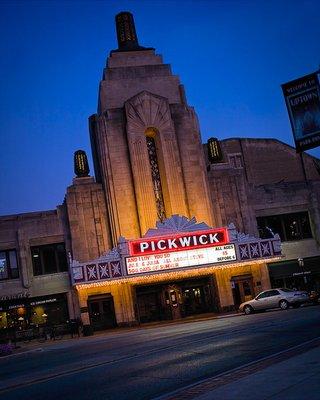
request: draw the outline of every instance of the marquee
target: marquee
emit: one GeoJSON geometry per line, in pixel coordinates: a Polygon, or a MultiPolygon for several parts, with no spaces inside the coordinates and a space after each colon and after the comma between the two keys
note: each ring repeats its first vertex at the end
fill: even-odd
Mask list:
{"type": "Polygon", "coordinates": [[[164,253],[159,253],[142,256],[135,256],[126,258],[126,266],[128,275],[167,270],[172,269],[197,266],[218,263],[227,262],[236,260],[235,244],[228,244],[228,245],[199,248],[195,248],[191,250],[186,250],[164,253]]]}

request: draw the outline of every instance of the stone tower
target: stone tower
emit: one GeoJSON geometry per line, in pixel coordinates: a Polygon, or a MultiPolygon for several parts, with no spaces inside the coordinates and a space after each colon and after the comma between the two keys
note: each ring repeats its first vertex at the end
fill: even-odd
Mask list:
{"type": "Polygon", "coordinates": [[[132,14],[125,12],[116,15],[118,49],[110,52],[99,89],[99,100],[97,114],[91,116],[89,122],[96,180],[103,184],[110,221],[110,227],[113,244],[117,243],[120,235],[129,239],[140,237],[159,220],[177,214],[203,221],[214,227],[211,201],[209,192],[198,121],[194,109],[187,104],[183,88],[178,77],[172,74],[170,65],[163,63],[161,56],[156,54],[154,48],[146,48],[139,45],[132,14]]]}

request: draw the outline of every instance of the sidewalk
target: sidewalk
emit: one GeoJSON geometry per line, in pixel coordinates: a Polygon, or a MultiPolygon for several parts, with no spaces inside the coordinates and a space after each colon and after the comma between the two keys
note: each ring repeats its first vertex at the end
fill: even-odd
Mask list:
{"type": "Polygon", "coordinates": [[[196,397],[193,399],[202,400],[213,400],[217,399],[232,400],[238,399],[255,400],[259,399],[286,400],[301,400],[305,399],[312,400],[319,400],[320,396],[320,346],[305,353],[276,364],[246,377],[240,379],[202,395],[196,397]]]}
{"type": "Polygon", "coordinates": [[[320,400],[320,338],[317,338],[304,344],[278,354],[247,365],[190,386],[184,389],[178,390],[166,396],[158,397],[162,400],[238,400],[320,400]]]}

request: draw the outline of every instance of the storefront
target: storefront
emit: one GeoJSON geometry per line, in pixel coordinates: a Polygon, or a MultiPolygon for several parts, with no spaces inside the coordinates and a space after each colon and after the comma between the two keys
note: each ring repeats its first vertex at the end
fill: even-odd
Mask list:
{"type": "Polygon", "coordinates": [[[24,330],[30,327],[35,327],[41,325],[56,325],[66,323],[69,319],[66,293],[47,296],[37,297],[30,297],[28,292],[19,294],[10,296],[4,296],[0,297],[0,335],[6,331],[24,330]]]}
{"type": "Polygon", "coordinates": [[[269,263],[268,266],[272,288],[280,287],[293,288],[300,290],[307,290],[309,291],[314,290],[320,293],[320,257],[309,257],[309,258],[290,260],[274,263],[269,263]]]}
{"type": "Polygon", "coordinates": [[[115,326],[130,325],[147,322],[184,318],[192,315],[236,309],[240,303],[253,297],[262,290],[270,288],[270,283],[267,266],[268,261],[279,261],[282,255],[279,236],[267,239],[260,239],[238,233],[233,224],[226,228],[211,228],[200,224],[188,225],[189,232],[174,230],[174,222],[179,227],[179,216],[174,216],[166,222],[172,230],[154,229],[138,240],[121,240],[118,247],[98,258],[87,263],[80,263],[73,259],[71,265],[72,283],[78,295],[82,320],[84,325],[90,325],[96,330],[115,326]]]}

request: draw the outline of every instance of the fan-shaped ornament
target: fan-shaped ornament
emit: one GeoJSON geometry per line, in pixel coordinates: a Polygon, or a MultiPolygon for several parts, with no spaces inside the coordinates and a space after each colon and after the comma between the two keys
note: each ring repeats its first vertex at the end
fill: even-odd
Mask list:
{"type": "Polygon", "coordinates": [[[189,232],[205,230],[212,229],[207,224],[203,222],[201,223],[197,223],[195,217],[188,219],[187,217],[178,215],[174,215],[166,219],[162,222],[158,221],[156,224],[156,229],[149,229],[143,237],[152,237],[169,235],[174,233],[175,234],[181,232],[189,232]]]}
{"type": "Polygon", "coordinates": [[[166,99],[152,94],[146,91],[145,90],[127,101],[125,106],[126,110],[127,122],[129,131],[135,133],[145,132],[147,128],[153,127],[160,131],[165,131],[170,130],[172,126],[172,122],[168,103],[166,99]]]}

